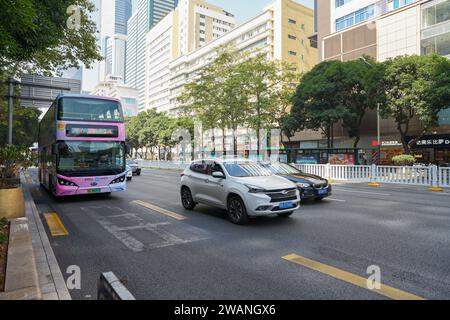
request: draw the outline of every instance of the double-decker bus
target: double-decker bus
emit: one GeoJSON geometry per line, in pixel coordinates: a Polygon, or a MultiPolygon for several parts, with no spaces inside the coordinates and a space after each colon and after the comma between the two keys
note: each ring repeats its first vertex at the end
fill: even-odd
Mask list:
{"type": "Polygon", "coordinates": [[[64,196],[97,193],[108,193],[126,190],[126,158],[127,148],[125,142],[125,129],[121,104],[119,100],[96,96],[73,94],[64,94],[57,97],[40,122],[39,127],[38,149],[39,161],[39,182],[55,196],[59,197],[64,196]]]}

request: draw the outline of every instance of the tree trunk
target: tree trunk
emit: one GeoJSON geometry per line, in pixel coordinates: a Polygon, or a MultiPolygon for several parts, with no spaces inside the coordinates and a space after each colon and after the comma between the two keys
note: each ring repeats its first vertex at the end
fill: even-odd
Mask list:
{"type": "Polygon", "coordinates": [[[222,128],[222,148],[223,156],[226,156],[227,152],[226,153],[225,140],[225,128],[222,128]]]}
{"type": "Polygon", "coordinates": [[[355,137],[354,144],[353,143],[353,147],[355,150],[358,146],[358,144],[360,140],[360,136],[358,135],[359,136],[355,137]]]}
{"type": "Polygon", "coordinates": [[[235,127],[233,127],[233,148],[234,156],[237,156],[238,152],[237,153],[238,149],[236,148],[238,148],[237,143],[237,128],[235,127]]]}

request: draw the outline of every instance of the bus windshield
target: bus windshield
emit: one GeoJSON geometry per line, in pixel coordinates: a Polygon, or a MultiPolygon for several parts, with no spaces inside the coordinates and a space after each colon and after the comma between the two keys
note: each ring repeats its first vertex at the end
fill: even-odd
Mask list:
{"type": "Polygon", "coordinates": [[[65,141],[58,144],[57,170],[61,174],[68,176],[79,176],[110,175],[119,174],[125,170],[125,161],[124,144],[120,142],[86,141],[65,141]]]}
{"type": "Polygon", "coordinates": [[[90,98],[83,98],[68,97],[59,99],[58,112],[58,120],[87,121],[117,122],[122,122],[123,118],[122,111],[119,103],[115,101],[90,98]]]}

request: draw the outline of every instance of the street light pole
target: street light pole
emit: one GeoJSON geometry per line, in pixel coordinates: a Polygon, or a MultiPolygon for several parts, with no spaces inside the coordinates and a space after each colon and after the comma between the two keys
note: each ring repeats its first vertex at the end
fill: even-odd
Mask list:
{"type": "Polygon", "coordinates": [[[13,119],[13,78],[9,76],[8,81],[8,128],[7,143],[8,145],[12,145],[12,139],[13,119]]]}
{"type": "MultiPolygon", "coordinates": [[[[380,104],[378,101],[377,106],[377,136],[378,154],[378,160],[380,163],[381,153],[381,139],[380,134],[381,136],[380,129],[380,104]]],[[[361,60],[368,65],[373,68],[375,68],[375,66],[368,62],[366,58],[363,56],[359,58],[361,60]]]]}

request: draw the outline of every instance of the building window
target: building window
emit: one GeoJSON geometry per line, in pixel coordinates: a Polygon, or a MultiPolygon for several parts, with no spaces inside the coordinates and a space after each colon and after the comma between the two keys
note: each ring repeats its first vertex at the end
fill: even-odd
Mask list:
{"type": "Polygon", "coordinates": [[[412,3],[416,1],[417,0],[393,0],[393,8],[396,9],[397,9],[404,6],[412,3]]]}
{"type": "Polygon", "coordinates": [[[440,23],[450,20],[450,0],[446,0],[435,5],[422,9],[422,28],[424,28],[440,23]]]}
{"type": "Polygon", "coordinates": [[[338,19],[336,19],[336,31],[338,31],[354,25],[360,23],[373,17],[374,17],[374,5],[371,5],[366,7],[345,16],[338,19]]]}
{"type": "Polygon", "coordinates": [[[287,21],[291,24],[296,24],[296,20],[290,19],[287,21]]]}
{"type": "Polygon", "coordinates": [[[204,22],[200,22],[200,26],[205,26],[205,23],[204,22]]]}
{"type": "Polygon", "coordinates": [[[335,6],[336,8],[344,5],[352,1],[353,0],[335,0],[335,6]]]}
{"type": "Polygon", "coordinates": [[[288,37],[289,39],[296,40],[297,39],[296,36],[290,35],[289,33],[288,37]]]}
{"type": "Polygon", "coordinates": [[[423,55],[435,53],[450,58],[450,32],[438,35],[425,39],[421,39],[421,54],[423,55]]]}
{"type": "Polygon", "coordinates": [[[305,30],[305,24],[301,24],[301,29],[304,30],[305,30]]]}
{"type": "Polygon", "coordinates": [[[288,55],[295,56],[298,54],[294,51],[289,51],[288,53],[290,54],[288,55]]]}

